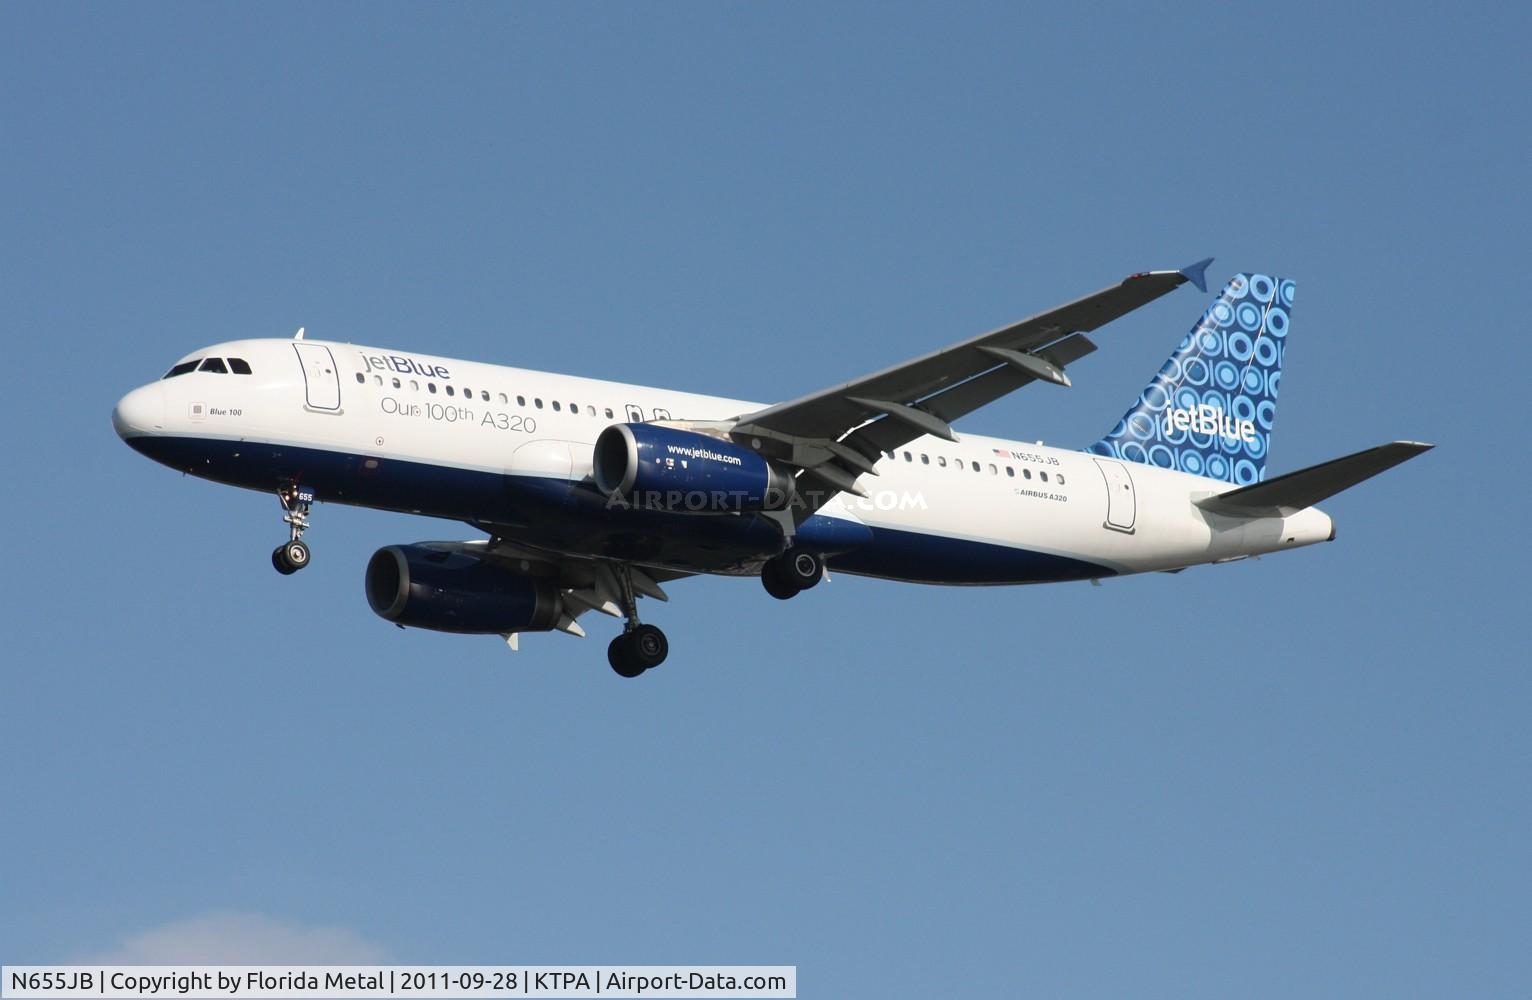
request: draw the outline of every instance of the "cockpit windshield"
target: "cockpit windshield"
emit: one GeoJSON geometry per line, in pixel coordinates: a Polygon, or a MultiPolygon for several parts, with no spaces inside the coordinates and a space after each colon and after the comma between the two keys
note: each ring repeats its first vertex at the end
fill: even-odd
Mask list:
{"type": "Polygon", "coordinates": [[[227,358],[210,357],[205,359],[197,359],[180,363],[172,367],[161,379],[167,379],[197,371],[218,374],[251,375],[252,369],[248,362],[241,358],[227,358]]]}

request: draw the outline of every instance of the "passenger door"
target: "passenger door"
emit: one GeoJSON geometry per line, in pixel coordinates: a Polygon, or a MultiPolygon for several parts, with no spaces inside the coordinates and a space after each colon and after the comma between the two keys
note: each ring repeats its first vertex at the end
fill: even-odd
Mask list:
{"type": "Polygon", "coordinates": [[[298,356],[304,374],[307,407],[314,410],[329,412],[338,412],[340,408],[340,381],[334,358],[326,345],[295,342],[293,346],[298,356]]]}
{"type": "Polygon", "coordinates": [[[1111,459],[1094,458],[1104,478],[1107,492],[1107,515],[1103,527],[1128,533],[1133,533],[1136,519],[1136,498],[1131,475],[1125,464],[1111,459]]]}

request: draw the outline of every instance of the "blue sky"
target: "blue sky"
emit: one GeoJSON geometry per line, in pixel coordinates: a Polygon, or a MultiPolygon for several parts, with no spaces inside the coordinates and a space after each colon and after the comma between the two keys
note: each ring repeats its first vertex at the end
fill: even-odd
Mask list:
{"type": "MultiPolygon", "coordinates": [[[[320,955],[408,961],[798,964],[802,995],[1525,996],[1532,915],[1524,505],[1530,483],[1514,427],[1529,355],[1519,318],[1528,254],[1526,8],[975,5],[7,6],[0,8],[0,304],[10,374],[2,400],[12,515],[0,687],[0,961],[320,955]],[[282,529],[275,500],[178,477],[124,448],[107,421],[114,400],[196,346],[233,337],[311,335],[763,400],[786,398],[996,326],[1147,268],[1176,267],[1213,253],[1212,278],[1261,269],[1300,283],[1270,468],[1279,472],[1401,436],[1437,442],[1437,451],[1329,503],[1340,541],[1282,557],[1109,583],[1020,589],[926,589],[844,577],[784,605],[747,580],[690,580],[649,616],[671,634],[672,660],[635,684],[611,676],[606,635],[531,637],[515,657],[496,641],[393,630],[367,610],[360,576],[378,545],[473,533],[458,525],[330,506],[316,510],[314,567],[285,580],[267,562],[282,529]]],[[[1110,427],[1204,306],[1184,290],[1103,331],[1068,393],[1037,387],[973,415],[960,429],[1083,447],[1110,427]]]]}

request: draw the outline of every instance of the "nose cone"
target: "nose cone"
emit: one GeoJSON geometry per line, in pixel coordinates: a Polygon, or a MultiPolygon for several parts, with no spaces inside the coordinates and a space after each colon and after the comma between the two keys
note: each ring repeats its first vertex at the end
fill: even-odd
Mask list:
{"type": "Polygon", "coordinates": [[[117,433],[125,440],[162,431],[164,424],[164,395],[162,387],[155,383],[131,391],[118,402],[112,413],[112,423],[117,433]]]}

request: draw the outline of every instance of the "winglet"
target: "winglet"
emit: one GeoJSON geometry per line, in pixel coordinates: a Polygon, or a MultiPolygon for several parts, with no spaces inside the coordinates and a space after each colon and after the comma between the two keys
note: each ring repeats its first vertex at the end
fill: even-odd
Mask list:
{"type": "Polygon", "coordinates": [[[1208,257],[1178,270],[1179,274],[1192,283],[1203,293],[1207,292],[1205,273],[1214,258],[1208,257]]]}

